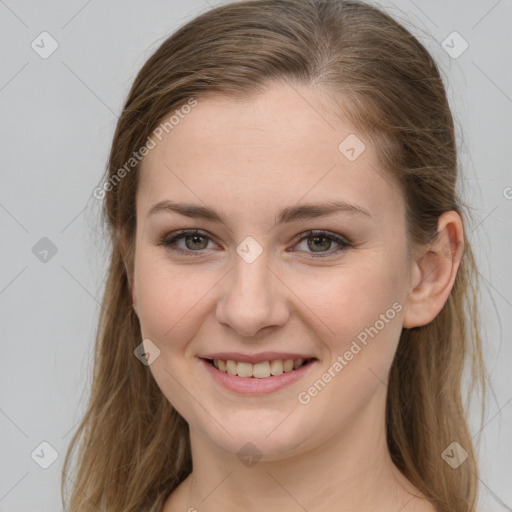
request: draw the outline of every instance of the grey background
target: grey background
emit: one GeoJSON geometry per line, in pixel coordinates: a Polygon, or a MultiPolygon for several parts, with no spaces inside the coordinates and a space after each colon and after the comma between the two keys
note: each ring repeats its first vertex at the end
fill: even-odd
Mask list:
{"type": "MultiPolygon", "coordinates": [[[[182,23],[220,2],[194,1],[73,0],[68,2],[0,0],[0,43],[3,51],[0,78],[1,134],[1,167],[0,210],[2,259],[0,279],[1,332],[0,411],[0,512],[61,510],[59,487],[63,456],[85,404],[92,366],[92,351],[107,256],[97,218],[99,203],[92,195],[105,166],[117,116],[137,71],[155,48],[182,23]],[[56,51],[44,60],[30,45],[45,30],[59,43],[56,51]],[[50,463],[51,449],[38,446],[46,440],[59,455],[47,470],[35,463],[50,463]],[[47,237],[58,251],[44,256],[42,237],[47,237]]],[[[512,378],[511,374],[512,282],[510,269],[512,202],[511,144],[512,120],[511,33],[512,1],[404,1],[384,2],[390,13],[411,29],[432,52],[443,72],[456,119],[465,175],[464,196],[472,208],[474,220],[468,229],[480,264],[483,285],[482,302],[485,333],[485,356],[495,389],[485,414],[480,451],[482,467],[481,509],[487,511],[512,510],[512,441],[512,378]],[[470,45],[458,58],[450,57],[440,43],[456,30],[470,45]]],[[[453,51],[460,50],[461,40],[451,38],[453,51]]],[[[473,412],[472,431],[476,435],[480,428],[473,412]]]]}

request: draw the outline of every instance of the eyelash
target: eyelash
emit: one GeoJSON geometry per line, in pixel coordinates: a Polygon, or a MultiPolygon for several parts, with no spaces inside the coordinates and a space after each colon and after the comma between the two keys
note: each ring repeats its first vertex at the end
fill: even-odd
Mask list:
{"type": "MultiPolygon", "coordinates": [[[[323,230],[310,230],[300,235],[295,245],[309,238],[316,237],[322,237],[337,243],[341,246],[333,251],[329,251],[321,253],[309,252],[313,258],[320,258],[334,255],[344,251],[352,246],[352,243],[347,239],[323,230]]],[[[176,233],[170,238],[168,234],[159,240],[158,244],[176,253],[184,255],[191,255],[194,257],[202,256],[206,249],[202,249],[197,251],[181,249],[174,246],[177,241],[187,236],[199,235],[212,240],[208,234],[200,230],[194,229],[189,230],[183,230],[176,233]]]]}

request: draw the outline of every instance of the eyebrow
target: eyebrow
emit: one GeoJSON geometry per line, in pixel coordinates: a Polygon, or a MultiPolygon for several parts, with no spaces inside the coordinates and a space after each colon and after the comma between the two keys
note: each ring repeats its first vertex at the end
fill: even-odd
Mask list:
{"type": "MultiPolygon", "coordinates": [[[[342,213],[363,215],[371,218],[371,214],[363,207],[342,201],[331,201],[323,203],[305,203],[284,208],[276,216],[275,224],[278,225],[300,220],[305,220],[342,213]]],[[[150,208],[146,215],[148,217],[159,212],[175,212],[188,217],[196,219],[203,219],[221,223],[228,224],[226,216],[208,207],[190,203],[180,203],[167,200],[164,200],[157,203],[150,208]]]]}

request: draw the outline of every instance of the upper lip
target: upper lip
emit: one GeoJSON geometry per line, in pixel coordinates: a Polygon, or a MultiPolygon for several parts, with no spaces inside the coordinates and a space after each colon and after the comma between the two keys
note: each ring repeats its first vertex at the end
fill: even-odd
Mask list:
{"type": "Polygon", "coordinates": [[[254,354],[246,354],[235,352],[219,352],[201,356],[202,359],[223,360],[232,360],[238,362],[245,362],[254,364],[266,361],[279,360],[314,359],[314,356],[309,355],[279,352],[269,352],[271,351],[254,354]]]}

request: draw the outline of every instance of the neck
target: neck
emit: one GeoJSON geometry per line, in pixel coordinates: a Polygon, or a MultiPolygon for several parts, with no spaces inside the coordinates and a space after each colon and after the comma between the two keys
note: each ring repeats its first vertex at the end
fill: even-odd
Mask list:
{"type": "Polygon", "coordinates": [[[191,442],[193,462],[193,471],[171,496],[164,508],[164,512],[176,510],[211,512],[278,510],[285,512],[303,509],[309,512],[339,510],[354,512],[371,510],[375,512],[394,510],[408,511],[433,510],[426,501],[393,464],[387,446],[384,419],[384,404],[377,412],[374,405],[361,412],[361,417],[347,429],[339,432],[311,450],[292,457],[275,460],[261,460],[253,465],[245,466],[235,454],[228,453],[215,445],[200,432],[191,429],[191,442]]]}

